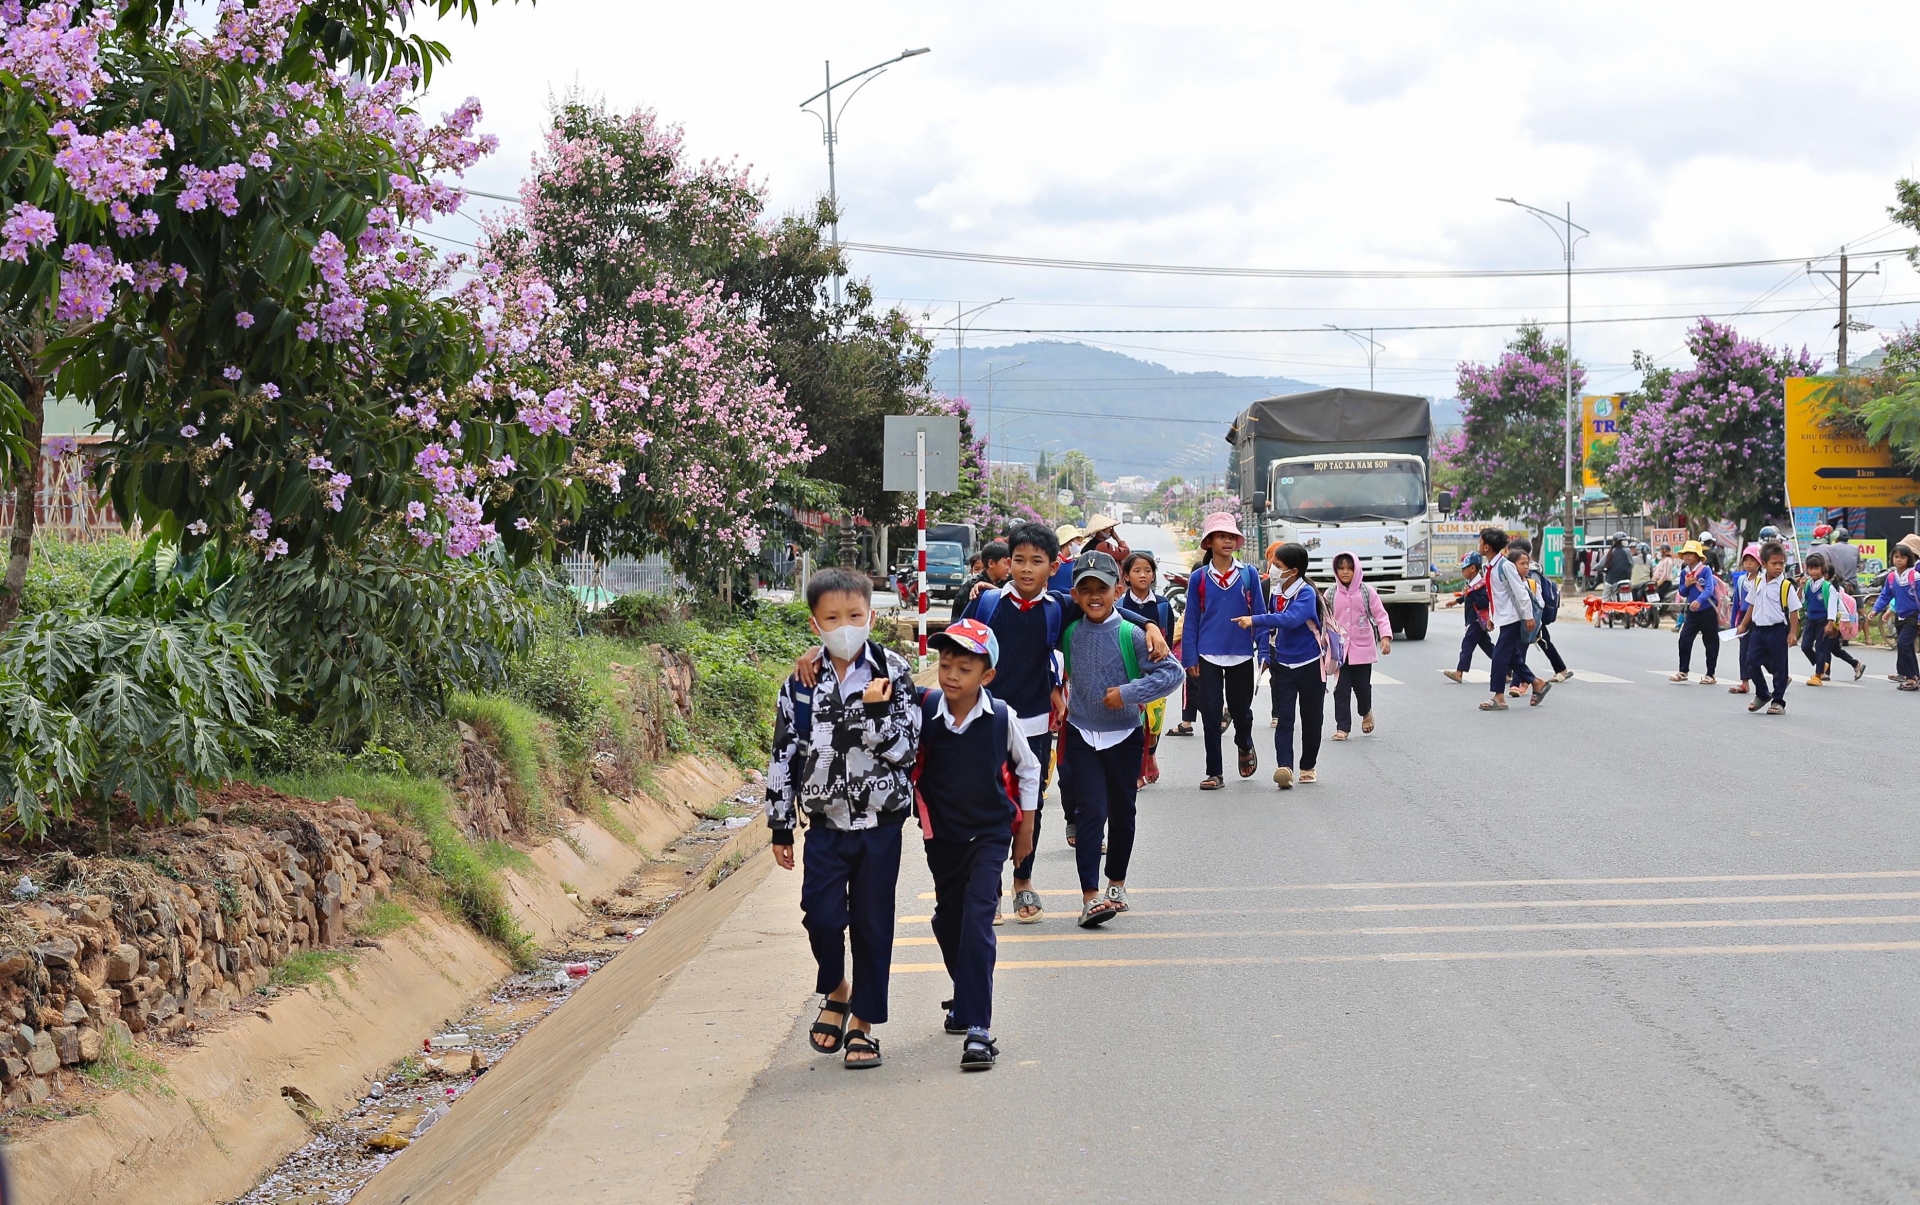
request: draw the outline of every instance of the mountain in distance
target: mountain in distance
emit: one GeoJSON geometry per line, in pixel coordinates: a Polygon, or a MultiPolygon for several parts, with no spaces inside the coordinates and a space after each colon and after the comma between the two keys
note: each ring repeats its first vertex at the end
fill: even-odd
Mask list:
{"type": "Polygon", "coordinates": [[[1175,473],[1190,478],[1224,473],[1230,448],[1224,438],[1233,419],[1250,403],[1271,396],[1315,390],[1322,386],[1285,377],[1235,376],[1218,372],[1186,372],[1081,343],[1050,340],[964,350],[964,379],[960,377],[961,358],[951,346],[937,351],[931,365],[931,385],[939,392],[968,399],[978,432],[984,437],[991,409],[993,460],[1034,462],[1042,449],[1056,456],[1074,448],[1092,457],[1101,476],[1139,475],[1161,480],[1175,473]]]}

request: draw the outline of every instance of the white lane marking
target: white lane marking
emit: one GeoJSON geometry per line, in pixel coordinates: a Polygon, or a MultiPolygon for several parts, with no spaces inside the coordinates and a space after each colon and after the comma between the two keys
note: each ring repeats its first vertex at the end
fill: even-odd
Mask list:
{"type": "MultiPolygon", "coordinates": [[[[1470,669],[1464,673],[1464,681],[1470,683],[1488,683],[1490,679],[1489,672],[1484,670],[1470,669]]],[[[1448,671],[1443,667],[1436,670],[1444,675],[1448,671]]]]}
{"type": "MultiPolygon", "coordinates": [[[[1243,966],[1324,963],[1482,961],[1575,958],[1817,953],[1903,952],[1920,951],[1920,941],[1896,942],[1810,943],[1676,947],[1633,947],[1581,949],[1402,952],[1255,957],[1118,959],[997,960],[996,970],[1138,967],[1243,966]]],[[[909,964],[893,964],[893,974],[946,972],[944,962],[909,964]]]]}
{"type": "MultiPolygon", "coordinates": [[[[1880,916],[1676,919],[1648,921],[1612,921],[1486,925],[1436,925],[1264,930],[1229,930],[1162,932],[1104,929],[1093,932],[1035,932],[997,935],[1000,945],[1043,942],[1139,940],[1192,940],[1431,935],[1444,934],[1615,931],[1687,929],[1920,925],[1920,915],[1903,914],[1880,916]]],[[[936,937],[895,937],[894,947],[936,945],[936,937]]]]}
{"type": "Polygon", "coordinates": [[[1402,685],[1406,684],[1400,680],[1387,675],[1376,672],[1371,679],[1372,683],[1376,685],[1402,685]]]}
{"type": "Polygon", "coordinates": [[[1573,674],[1574,680],[1595,683],[1618,684],[1626,682],[1628,680],[1593,671],[1577,670],[1573,674]]]}
{"type": "MultiPolygon", "coordinates": [[[[1442,888],[1544,887],[1555,886],[1604,886],[1823,881],[1860,881],[1920,879],[1920,869],[1912,870],[1870,870],[1847,872],[1798,872],[1677,876],[1603,877],[1438,881],[1376,881],[1176,887],[1131,887],[1130,894],[1212,894],[1216,893],[1381,890],[1442,888]]],[[[1080,896],[1078,889],[1037,889],[1039,895],[1080,896]]],[[[934,892],[923,892],[916,898],[934,900],[934,892]]]]}

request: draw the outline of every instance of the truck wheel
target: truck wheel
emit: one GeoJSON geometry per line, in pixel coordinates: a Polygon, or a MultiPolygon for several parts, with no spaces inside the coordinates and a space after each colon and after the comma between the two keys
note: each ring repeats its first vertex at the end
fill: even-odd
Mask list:
{"type": "Polygon", "coordinates": [[[1390,618],[1401,631],[1401,638],[1407,641],[1422,641],[1426,636],[1431,612],[1427,606],[1397,606],[1389,609],[1390,618]]]}

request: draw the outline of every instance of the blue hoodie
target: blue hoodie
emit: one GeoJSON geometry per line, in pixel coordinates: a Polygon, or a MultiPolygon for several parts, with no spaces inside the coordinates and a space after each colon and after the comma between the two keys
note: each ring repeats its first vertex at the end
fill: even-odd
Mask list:
{"type": "MultiPolygon", "coordinates": [[[[1319,597],[1311,584],[1302,579],[1290,599],[1277,589],[1272,599],[1273,611],[1252,617],[1254,630],[1261,633],[1272,632],[1272,646],[1265,656],[1274,665],[1295,665],[1317,660],[1321,652],[1318,639],[1307,624],[1320,622],[1319,597]]],[[[1263,651],[1267,642],[1262,638],[1263,651]]]]}
{"type": "Polygon", "coordinates": [[[1885,612],[1891,607],[1897,620],[1920,614],[1920,569],[1909,569],[1904,571],[1896,569],[1888,571],[1873,608],[1875,613],[1885,612]]]}
{"type": "Polygon", "coordinates": [[[1692,611],[1694,602],[1702,604],[1701,610],[1711,609],[1714,603],[1715,579],[1711,568],[1702,562],[1693,567],[1682,570],[1679,591],[1680,597],[1689,604],[1688,609],[1692,611]]]}
{"type": "Polygon", "coordinates": [[[1256,653],[1254,636],[1232,622],[1240,616],[1260,614],[1262,592],[1257,573],[1253,568],[1237,561],[1228,587],[1224,588],[1213,578],[1209,560],[1190,573],[1181,650],[1181,662],[1188,668],[1196,667],[1204,655],[1250,657],[1256,653]]]}

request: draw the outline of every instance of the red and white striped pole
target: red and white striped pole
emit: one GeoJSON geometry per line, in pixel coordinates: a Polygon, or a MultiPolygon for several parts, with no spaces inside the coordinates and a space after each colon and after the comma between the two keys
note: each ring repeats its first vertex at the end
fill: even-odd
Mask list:
{"type": "Polygon", "coordinates": [[[917,667],[924,667],[927,651],[927,621],[928,601],[927,578],[927,540],[926,433],[924,427],[916,432],[917,512],[917,625],[919,662],[917,667]]]}

